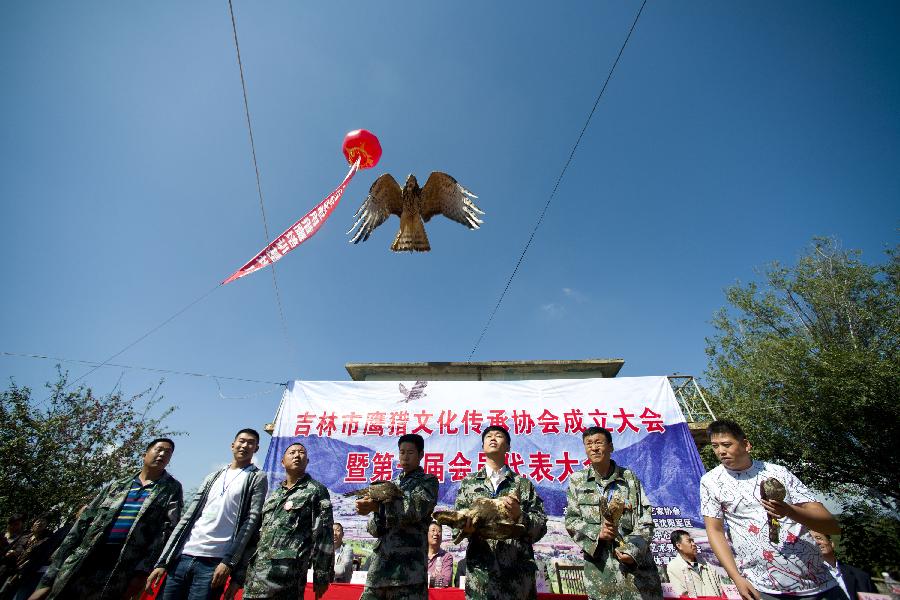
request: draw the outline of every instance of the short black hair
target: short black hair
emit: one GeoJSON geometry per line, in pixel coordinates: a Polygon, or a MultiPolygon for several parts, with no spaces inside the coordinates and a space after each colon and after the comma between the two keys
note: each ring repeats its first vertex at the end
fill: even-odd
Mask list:
{"type": "Polygon", "coordinates": [[[289,449],[294,445],[298,445],[304,448],[308,452],[306,446],[302,443],[298,441],[295,441],[286,446],[282,455],[284,457],[289,449]]]}
{"type": "Polygon", "coordinates": [[[150,450],[154,445],[161,442],[168,443],[172,448],[173,453],[176,445],[173,440],[169,438],[163,437],[159,437],[161,438],[156,438],[149,442],[146,447],[145,452],[150,450]]]}
{"type": "Polygon", "coordinates": [[[258,444],[260,441],[260,434],[255,430],[251,428],[245,428],[240,430],[236,433],[234,438],[235,440],[242,434],[246,434],[251,435],[256,438],[258,444]]]}
{"type": "Polygon", "coordinates": [[[582,438],[583,440],[588,437],[599,434],[603,434],[608,442],[606,443],[612,444],[612,436],[611,432],[607,429],[599,426],[592,426],[585,429],[582,434],[582,438]]]}
{"type": "Polygon", "coordinates": [[[8,525],[16,522],[22,522],[24,519],[22,515],[20,514],[13,514],[8,517],[7,521],[8,525]]]}
{"type": "Polygon", "coordinates": [[[333,527],[336,527],[340,529],[343,534],[344,530],[344,529],[341,523],[335,521],[334,523],[333,521],[333,527]]]}
{"type": "Polygon", "coordinates": [[[420,454],[424,453],[424,438],[420,435],[411,433],[402,435],[398,440],[398,448],[404,443],[412,443],[417,449],[420,454]]]}
{"type": "Polygon", "coordinates": [[[740,425],[734,421],[730,420],[715,420],[707,428],[707,435],[710,439],[714,435],[730,435],[739,441],[742,441],[746,439],[746,435],[740,425]]]}
{"type": "Polygon", "coordinates": [[[673,546],[676,546],[681,540],[682,536],[689,536],[690,534],[685,530],[679,529],[675,529],[677,530],[672,531],[670,535],[670,540],[673,546]]]}
{"type": "Polygon", "coordinates": [[[507,444],[511,446],[511,437],[507,429],[499,425],[491,425],[483,430],[481,434],[482,444],[488,432],[495,431],[499,431],[503,433],[506,439],[507,444]]]}

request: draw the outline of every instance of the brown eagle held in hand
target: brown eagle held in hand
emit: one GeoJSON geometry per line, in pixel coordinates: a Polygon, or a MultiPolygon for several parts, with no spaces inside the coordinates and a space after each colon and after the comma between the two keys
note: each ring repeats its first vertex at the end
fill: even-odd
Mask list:
{"type": "Polygon", "coordinates": [[[355,244],[367,240],[373,231],[393,214],[400,217],[400,229],[391,247],[393,252],[414,251],[426,252],[431,249],[423,224],[439,213],[471,229],[478,229],[482,221],[477,216],[485,214],[469,198],[478,198],[461,185],[451,176],[442,172],[432,172],[424,187],[420,188],[414,175],[410,174],[403,189],[390,174],[381,175],[371,186],[368,197],[354,215],[357,219],[348,234],[353,236],[350,241],[355,244]]]}

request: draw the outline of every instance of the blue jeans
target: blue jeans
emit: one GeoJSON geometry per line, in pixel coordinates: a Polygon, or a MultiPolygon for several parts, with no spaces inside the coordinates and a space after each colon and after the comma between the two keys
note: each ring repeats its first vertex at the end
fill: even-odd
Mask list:
{"type": "Polygon", "coordinates": [[[224,588],[211,589],[210,585],[216,566],[221,563],[221,558],[196,557],[182,554],[179,558],[174,570],[168,573],[161,595],[162,600],[211,600],[221,597],[224,588]]]}

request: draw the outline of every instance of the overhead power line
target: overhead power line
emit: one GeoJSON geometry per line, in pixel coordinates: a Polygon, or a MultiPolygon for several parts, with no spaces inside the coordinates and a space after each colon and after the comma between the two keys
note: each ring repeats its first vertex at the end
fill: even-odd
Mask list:
{"type": "Polygon", "coordinates": [[[71,382],[63,389],[68,389],[96,371],[100,368],[108,365],[114,359],[142,341],[206,298],[221,287],[221,282],[214,287],[176,312],[161,323],[152,328],[142,335],[100,363],[90,363],[95,365],[94,367],[71,382]]]}
{"type": "MultiPolygon", "coordinates": [[[[246,86],[238,40],[232,0],[228,0],[230,14],[242,88],[245,113],[250,140],[252,159],[255,172],[259,202],[267,245],[270,243],[270,239],[263,198],[259,171],[251,122],[246,86]]],[[[114,359],[139,343],[209,296],[223,284],[219,283],[213,288],[188,304],[160,323],[100,363],[94,363],[87,361],[72,361],[92,365],[92,368],[68,383],[65,389],[69,389],[104,366],[109,366],[114,359]]],[[[293,350],[288,332],[275,271],[274,264],[271,268],[277,306],[286,342],[289,348],[293,350]]]]}
{"type": "Polygon", "coordinates": [[[14,357],[48,360],[69,363],[75,363],[94,366],[95,370],[103,367],[118,368],[184,376],[200,378],[209,378],[215,380],[224,380],[275,385],[283,386],[287,383],[256,379],[177,370],[122,364],[107,362],[101,363],[85,360],[50,356],[46,355],[0,351],[0,355],[14,357]]]}
{"type": "Polygon", "coordinates": [[[647,1],[644,0],[641,5],[623,42],[580,133],[577,138],[548,199],[545,204],[534,227],[500,296],[470,353],[467,360],[471,360],[485,336],[509,289],[534,239],[537,232],[541,225],[553,199],[568,168],[599,104],[615,70],[636,26],[647,1]]]}
{"type": "MultiPolygon", "coordinates": [[[[228,0],[228,4],[231,21],[243,96],[243,100],[253,163],[260,210],[265,233],[266,247],[271,242],[261,186],[261,180],[257,157],[249,107],[248,96],[238,38],[232,0],[228,0]]],[[[285,341],[289,349],[293,350],[282,302],[274,263],[270,264],[275,296],[285,341]]]]}

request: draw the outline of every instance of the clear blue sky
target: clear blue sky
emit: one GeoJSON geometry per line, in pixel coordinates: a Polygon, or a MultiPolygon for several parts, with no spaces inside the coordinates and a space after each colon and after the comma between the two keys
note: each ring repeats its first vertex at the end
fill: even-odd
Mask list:
{"type": "MultiPolygon", "coordinates": [[[[330,221],[317,236],[280,262],[277,271],[291,343],[285,341],[268,270],[224,287],[116,360],[120,363],[265,380],[347,379],[343,364],[352,361],[466,360],[548,196],[638,8],[638,2],[235,2],[235,7],[270,231],[277,234],[333,189],[347,169],[339,147],[346,131],[364,126],[379,135],[385,155],[376,169],[358,174],[330,221]],[[398,221],[385,223],[365,245],[349,246],[345,233],[371,182],[381,173],[426,175],[443,169],[480,196],[486,225],[475,233],[443,219],[430,222],[431,254],[397,255],[388,252],[398,221]]],[[[900,171],[900,9],[896,2],[676,3],[650,0],[544,223],[475,360],[625,358],[622,376],[704,372],[711,315],[724,303],[723,290],[773,259],[792,263],[814,235],[833,235],[874,262],[897,238],[900,171]]],[[[217,2],[7,2],[0,21],[2,250],[6,263],[0,314],[0,350],[101,361],[207,291],[257,252],[264,242],[227,3],[217,2]]],[[[223,400],[214,381],[170,375],[163,388],[167,401],[180,407],[169,424],[192,434],[181,439],[171,469],[189,487],[228,456],[233,431],[271,420],[281,393],[270,384],[222,382],[223,400]]],[[[54,362],[0,356],[0,377],[36,388],[54,377],[54,362]]],[[[101,394],[119,384],[129,394],[150,386],[159,376],[137,370],[101,369],[85,381],[101,394]]],[[[72,364],[73,377],[88,369],[72,364]]]]}

